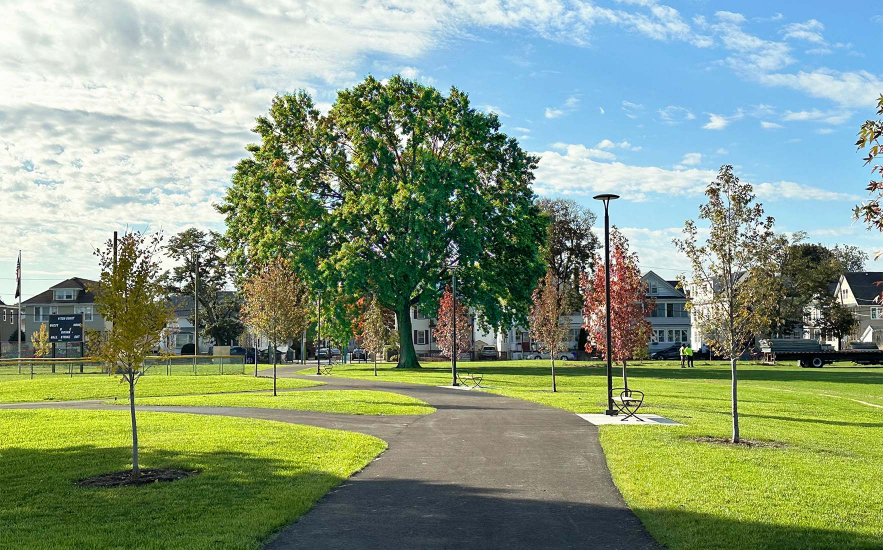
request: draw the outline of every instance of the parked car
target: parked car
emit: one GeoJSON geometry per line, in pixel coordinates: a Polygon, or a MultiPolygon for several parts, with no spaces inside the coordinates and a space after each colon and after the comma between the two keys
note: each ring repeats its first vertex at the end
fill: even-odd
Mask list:
{"type": "Polygon", "coordinates": [[[559,359],[563,361],[574,361],[578,360],[578,352],[574,350],[572,351],[559,352],[559,359]]]}
{"type": "Polygon", "coordinates": [[[529,352],[523,352],[523,357],[526,359],[532,359],[536,360],[545,359],[550,359],[551,355],[547,352],[542,352],[534,350],[529,352]]]}
{"type": "Polygon", "coordinates": [[[317,359],[329,359],[329,353],[332,358],[336,357],[340,357],[341,353],[340,348],[333,348],[323,347],[318,349],[316,353],[317,359]]]}
{"type": "Polygon", "coordinates": [[[368,354],[366,350],[362,348],[354,348],[351,354],[351,359],[355,361],[356,360],[367,360],[368,354]]]}
{"type": "Polygon", "coordinates": [[[232,356],[245,356],[246,354],[246,349],[243,347],[238,346],[234,347],[231,347],[229,353],[232,356]]]}
{"type": "Polygon", "coordinates": [[[650,358],[654,360],[676,359],[680,359],[680,351],[679,353],[680,345],[676,344],[650,354],[650,358]]]}
{"type": "MultiPolygon", "coordinates": [[[[270,363],[268,349],[264,348],[258,350],[258,363],[270,363]]],[[[247,363],[254,363],[255,357],[254,348],[247,348],[245,355],[245,359],[247,363]]],[[[277,349],[276,354],[277,362],[282,362],[282,353],[277,349]]]]}
{"type": "Polygon", "coordinates": [[[495,346],[485,346],[481,348],[479,353],[479,357],[483,359],[498,359],[499,355],[498,351],[495,346]]]}

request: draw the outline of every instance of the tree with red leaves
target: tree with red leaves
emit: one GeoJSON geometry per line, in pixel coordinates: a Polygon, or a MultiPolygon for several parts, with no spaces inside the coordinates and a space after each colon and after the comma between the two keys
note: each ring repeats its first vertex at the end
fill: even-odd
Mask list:
{"type": "MultiPolygon", "coordinates": [[[[454,301],[450,286],[446,286],[444,293],[439,303],[438,320],[435,332],[436,339],[442,354],[446,357],[452,357],[453,337],[454,301]]],[[[472,329],[467,311],[461,300],[457,300],[456,314],[457,344],[458,353],[461,354],[469,350],[472,344],[472,329]]]]}
{"type": "MultiPolygon", "coordinates": [[[[613,361],[622,362],[624,387],[628,388],[626,371],[627,361],[634,357],[635,350],[649,341],[651,326],[645,317],[653,306],[652,300],[647,298],[646,289],[641,279],[637,254],[629,250],[628,240],[614,225],[611,232],[610,267],[611,309],[611,336],[613,361]]],[[[593,348],[600,350],[606,359],[606,314],[605,269],[602,257],[596,260],[595,276],[591,279],[583,274],[582,283],[585,300],[584,314],[585,322],[584,328],[589,332],[590,338],[585,350],[591,352],[593,348]]]]}
{"type": "Polygon", "coordinates": [[[561,321],[565,311],[565,297],[561,291],[559,281],[551,266],[533,294],[533,305],[529,316],[530,334],[542,351],[548,351],[550,355],[553,392],[557,392],[557,387],[555,375],[555,357],[565,344],[569,323],[561,321]]]}

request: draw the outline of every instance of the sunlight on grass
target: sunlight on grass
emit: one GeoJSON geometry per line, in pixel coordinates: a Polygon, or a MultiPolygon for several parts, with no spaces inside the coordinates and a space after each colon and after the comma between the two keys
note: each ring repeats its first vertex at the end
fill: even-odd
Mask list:
{"type": "Polygon", "coordinates": [[[363,467],[387,447],[383,441],[367,435],[251,419],[164,413],[139,413],[142,467],[199,470],[199,475],[170,483],[109,489],[87,489],[74,486],[76,480],[131,468],[131,435],[127,412],[61,410],[0,410],[0,485],[3,497],[0,502],[0,547],[38,549],[122,548],[207,549],[221,548],[258,549],[267,536],[306,512],[325,493],[363,467]]]}
{"type": "Polygon", "coordinates": [[[296,410],[359,415],[420,415],[433,413],[435,409],[419,399],[389,392],[362,390],[322,390],[298,392],[280,392],[275,398],[272,394],[262,393],[234,394],[170,397],[136,399],[136,404],[145,405],[219,407],[247,407],[296,410]]]}
{"type": "MultiPolygon", "coordinates": [[[[0,403],[11,403],[118,398],[128,398],[128,385],[121,382],[119,376],[95,375],[84,375],[72,378],[62,377],[54,378],[44,377],[31,380],[0,380],[0,403]]],[[[272,390],[273,384],[272,379],[242,375],[207,376],[145,376],[140,379],[136,387],[136,404],[139,397],[218,393],[257,390],[272,390]]],[[[294,379],[278,379],[278,387],[286,389],[319,386],[322,382],[294,379]]]]}

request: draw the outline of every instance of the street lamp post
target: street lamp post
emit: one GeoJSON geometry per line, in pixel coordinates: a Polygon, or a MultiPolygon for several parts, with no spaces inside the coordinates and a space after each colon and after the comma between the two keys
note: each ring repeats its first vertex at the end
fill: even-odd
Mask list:
{"type": "Polygon", "coordinates": [[[452,354],[451,358],[452,364],[452,386],[459,386],[456,373],[458,349],[457,346],[457,329],[456,325],[457,315],[456,276],[457,265],[451,265],[452,281],[452,327],[453,331],[452,340],[452,354]]]}
{"type": "Polygon", "coordinates": [[[606,301],[606,334],[607,384],[607,394],[608,408],[605,412],[606,415],[615,416],[619,413],[614,408],[613,400],[612,369],[612,350],[611,317],[610,278],[610,252],[609,229],[609,204],[611,200],[619,199],[618,195],[606,193],[594,196],[593,198],[602,201],[604,205],[605,235],[605,279],[606,301]]]}

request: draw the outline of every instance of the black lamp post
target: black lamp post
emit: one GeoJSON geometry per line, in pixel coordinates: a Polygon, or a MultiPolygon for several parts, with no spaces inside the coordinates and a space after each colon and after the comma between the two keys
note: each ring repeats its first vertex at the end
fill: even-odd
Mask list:
{"type": "Polygon", "coordinates": [[[456,324],[457,318],[457,296],[456,275],[456,271],[458,267],[456,263],[450,264],[452,280],[452,328],[453,332],[452,339],[452,354],[451,358],[452,370],[452,386],[458,386],[457,376],[456,372],[457,366],[457,357],[458,353],[457,340],[457,328],[456,324]]]}
{"type": "Polygon", "coordinates": [[[608,408],[604,413],[610,416],[615,416],[619,413],[614,409],[613,399],[612,370],[612,353],[611,316],[610,289],[610,263],[609,222],[609,204],[611,200],[619,199],[619,195],[609,194],[600,194],[593,197],[594,199],[602,201],[604,205],[605,235],[605,278],[606,300],[606,348],[607,370],[607,392],[608,408]]]}

